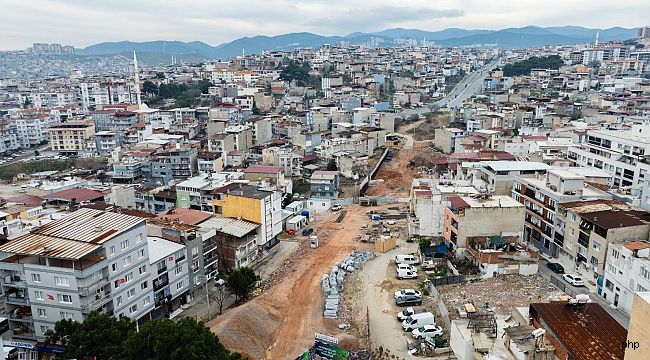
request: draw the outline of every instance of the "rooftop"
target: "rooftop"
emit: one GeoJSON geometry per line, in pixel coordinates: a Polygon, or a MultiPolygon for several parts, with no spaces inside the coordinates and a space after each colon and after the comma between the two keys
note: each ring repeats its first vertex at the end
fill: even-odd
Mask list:
{"type": "Polygon", "coordinates": [[[547,170],[551,168],[549,165],[542,163],[537,162],[521,161],[482,161],[481,163],[486,167],[488,167],[495,171],[536,171],[547,170]]]}
{"type": "Polygon", "coordinates": [[[553,302],[549,303],[534,303],[530,305],[530,313],[532,317],[540,319],[553,334],[564,346],[570,355],[569,357],[578,360],[590,360],[594,359],[605,360],[622,360],[624,356],[624,350],[621,346],[627,339],[627,331],[598,304],[594,303],[584,305],[577,307],[569,306],[564,302],[553,302]]]}
{"type": "Polygon", "coordinates": [[[246,173],[278,173],[282,171],[282,168],[278,166],[272,166],[256,165],[252,165],[254,166],[250,166],[243,171],[246,173]]]}
{"type": "Polygon", "coordinates": [[[234,218],[224,217],[218,216],[214,216],[214,217],[204,222],[200,227],[214,229],[220,232],[237,237],[242,237],[251,232],[256,230],[259,226],[258,224],[251,222],[234,218]]]}
{"type": "Polygon", "coordinates": [[[147,236],[147,243],[149,256],[149,260],[150,264],[154,264],[168,256],[172,255],[176,252],[183,249],[185,246],[175,242],[171,241],[159,237],[147,236]]]}
{"type": "Polygon", "coordinates": [[[523,204],[515,200],[509,196],[491,196],[484,199],[482,198],[477,198],[470,196],[463,196],[462,199],[468,206],[472,208],[491,207],[513,208],[520,207],[524,207],[523,204]]]}
{"type": "Polygon", "coordinates": [[[69,189],[51,193],[46,195],[46,199],[51,200],[67,201],[72,202],[74,199],[74,202],[79,203],[85,201],[97,200],[99,199],[103,200],[104,196],[102,192],[95,190],[83,188],[76,188],[74,189],[69,189]]]}
{"type": "Polygon", "coordinates": [[[210,218],[213,214],[197,210],[179,208],[181,209],[173,208],[162,212],[158,214],[157,218],[160,219],[170,221],[176,221],[182,223],[193,225],[197,225],[210,218]]]}

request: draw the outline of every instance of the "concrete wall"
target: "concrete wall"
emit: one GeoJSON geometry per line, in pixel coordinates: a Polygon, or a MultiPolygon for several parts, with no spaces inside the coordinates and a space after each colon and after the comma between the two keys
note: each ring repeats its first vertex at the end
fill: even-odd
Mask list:
{"type": "Polygon", "coordinates": [[[644,360],[648,358],[647,341],[650,337],[650,293],[646,292],[645,293],[635,294],[633,299],[632,312],[628,329],[628,343],[638,342],[641,347],[636,349],[630,347],[626,348],[624,360],[644,360]]]}

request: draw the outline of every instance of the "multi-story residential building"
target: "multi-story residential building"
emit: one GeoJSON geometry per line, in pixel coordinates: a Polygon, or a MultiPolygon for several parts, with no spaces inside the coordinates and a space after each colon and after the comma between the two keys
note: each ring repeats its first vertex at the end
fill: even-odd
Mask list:
{"type": "Polygon", "coordinates": [[[123,145],[125,138],[125,133],[118,131],[97,131],[94,136],[95,140],[95,146],[97,153],[102,154],[110,154],[114,149],[123,145]]]}
{"type": "Polygon", "coordinates": [[[290,177],[286,178],[282,167],[278,166],[274,166],[252,165],[243,170],[244,172],[244,179],[256,182],[265,182],[270,185],[285,193],[292,193],[292,182],[290,177]]]}
{"type": "Polygon", "coordinates": [[[578,173],[581,168],[559,168],[548,170],[546,174],[533,177],[526,177],[520,176],[515,178],[511,196],[526,207],[523,240],[535,246],[539,251],[556,258],[563,249],[564,241],[564,221],[556,216],[558,204],[572,201],[611,198],[609,194],[591,185],[585,183],[585,176],[578,173]]]}
{"type": "Polygon", "coordinates": [[[445,153],[450,154],[455,152],[456,139],[465,135],[465,131],[463,129],[453,128],[443,128],[441,129],[435,129],[435,133],[434,144],[439,148],[445,153]]]}
{"type": "Polygon", "coordinates": [[[95,146],[88,146],[94,141],[93,137],[95,133],[94,125],[92,121],[80,120],[73,120],[57,123],[52,123],[48,129],[49,139],[51,149],[60,153],[77,155],[89,153],[91,149],[95,149],[95,146]]]}
{"type": "Polygon", "coordinates": [[[56,321],[63,319],[73,319],[81,321],[92,311],[100,311],[117,316],[125,316],[138,320],[145,318],[153,308],[153,298],[145,221],[138,217],[84,208],[40,227],[1,246],[0,251],[8,255],[0,263],[0,270],[3,278],[2,287],[13,338],[28,342],[44,339],[45,332],[53,328],[56,321]]]}
{"type": "Polygon", "coordinates": [[[339,194],[339,175],[337,171],[315,171],[309,180],[310,182],[311,198],[318,199],[337,199],[339,194]]]}
{"type": "Polygon", "coordinates": [[[228,183],[242,178],[243,173],[214,173],[212,174],[201,174],[179,183],[176,186],[177,199],[176,204],[177,208],[186,208],[213,212],[213,204],[214,190],[218,189],[224,186],[228,183]]]}
{"type": "Polygon", "coordinates": [[[84,82],[79,84],[82,103],[85,109],[92,110],[102,105],[133,103],[137,101],[135,86],[129,81],[109,81],[107,82],[84,82]]]}
{"type": "Polygon", "coordinates": [[[123,110],[98,110],[91,112],[96,131],[124,131],[135,125],[138,121],[137,113],[123,110]]]}
{"type": "Polygon", "coordinates": [[[259,225],[257,245],[266,249],[274,246],[277,242],[277,236],[282,230],[282,213],[281,204],[282,196],[279,191],[263,189],[258,189],[256,186],[233,183],[216,190],[213,201],[214,213],[226,217],[235,218],[245,220],[259,225]]]}
{"type": "Polygon", "coordinates": [[[114,183],[125,183],[132,184],[140,181],[144,176],[142,168],[143,167],[142,163],[138,161],[131,160],[127,161],[117,162],[113,163],[113,173],[111,178],[114,183]]]}
{"type": "Polygon", "coordinates": [[[516,176],[533,176],[539,174],[543,174],[551,167],[543,163],[523,161],[482,161],[476,169],[476,174],[474,177],[474,183],[477,188],[484,188],[496,195],[510,195],[513,185],[513,181],[516,176]]]}
{"type": "Polygon", "coordinates": [[[146,239],[149,253],[149,262],[152,275],[152,282],[151,286],[153,291],[154,304],[154,308],[151,313],[151,318],[157,319],[164,318],[168,318],[183,305],[187,303],[190,283],[187,258],[185,245],[157,237],[150,236],[146,239]]]}
{"type": "Polygon", "coordinates": [[[643,241],[639,240],[612,243],[607,250],[606,262],[603,281],[599,285],[602,297],[627,315],[631,314],[634,295],[637,293],[650,292],[650,244],[644,238],[643,241]]]}
{"type": "Polygon", "coordinates": [[[52,120],[48,114],[37,112],[31,113],[23,112],[17,117],[13,117],[12,122],[16,130],[16,135],[21,147],[26,148],[42,145],[48,141],[48,128],[52,120]]]}
{"type": "Polygon", "coordinates": [[[610,183],[615,186],[631,186],[641,183],[650,169],[650,162],[646,159],[650,152],[650,125],[637,124],[626,130],[588,130],[586,142],[577,147],[571,147],[568,151],[568,157],[576,166],[586,166],[599,168],[609,173],[612,177],[610,183]]]}
{"type": "Polygon", "coordinates": [[[499,236],[515,236],[520,237],[523,228],[525,209],[524,205],[508,196],[492,196],[485,194],[481,194],[474,196],[457,196],[449,197],[449,204],[445,211],[444,231],[443,236],[447,245],[456,249],[462,249],[468,247],[468,241],[473,237],[499,236]]]}
{"type": "MultiPolygon", "coordinates": [[[[206,265],[206,273],[208,268],[212,270],[211,274],[205,274],[213,277],[217,272],[217,268],[226,271],[236,269],[243,266],[249,266],[257,258],[260,251],[258,244],[259,234],[261,233],[260,224],[232,217],[215,216],[201,224],[201,228],[212,231],[215,234],[209,244],[209,251],[205,254],[204,262],[206,265]]],[[[204,246],[204,250],[208,249],[204,246]]]]}
{"type": "Polygon", "coordinates": [[[142,186],[136,190],[135,195],[136,209],[155,214],[176,207],[176,192],[165,186],[142,186]]]}
{"type": "Polygon", "coordinates": [[[166,184],[173,179],[186,179],[196,174],[198,169],[197,164],[197,157],[198,151],[196,147],[188,146],[184,146],[176,142],[175,147],[171,147],[163,149],[159,149],[151,158],[151,170],[150,177],[152,181],[166,184]]]}
{"type": "Polygon", "coordinates": [[[588,201],[577,201],[559,204],[558,217],[564,218],[564,246],[558,258],[568,269],[574,268],[586,279],[597,279],[603,276],[606,265],[606,254],[611,243],[634,239],[647,239],[650,232],[650,213],[643,210],[615,200],[590,200],[588,201]]]}

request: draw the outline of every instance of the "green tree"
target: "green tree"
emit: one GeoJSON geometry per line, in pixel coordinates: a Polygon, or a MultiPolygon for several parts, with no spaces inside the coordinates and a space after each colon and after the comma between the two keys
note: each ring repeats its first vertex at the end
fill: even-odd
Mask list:
{"type": "Polygon", "coordinates": [[[235,294],[237,301],[248,298],[250,294],[255,287],[260,278],[254,271],[252,268],[246,267],[241,267],[234,271],[226,280],[226,285],[228,289],[231,293],[235,294]]]}
{"type": "Polygon", "coordinates": [[[338,167],[335,160],[331,158],[327,165],[327,171],[338,171],[338,167]]]}
{"type": "Polygon", "coordinates": [[[431,246],[431,239],[427,237],[423,238],[421,238],[419,242],[419,247],[422,249],[426,248],[430,246],[431,246]]]}
{"type": "Polygon", "coordinates": [[[287,81],[294,81],[300,86],[304,86],[308,82],[310,77],[309,72],[311,69],[307,62],[302,63],[302,64],[296,61],[290,60],[287,64],[282,70],[280,74],[280,79],[287,81]]]}
{"type": "Polygon", "coordinates": [[[69,359],[87,359],[95,357],[99,359],[121,359],[125,354],[126,349],[123,343],[131,334],[135,333],[135,324],[131,319],[124,317],[117,319],[104,313],[93,312],[81,323],[71,319],[60,320],[55,324],[54,331],[50,330],[46,333],[47,338],[46,342],[62,345],[66,348],[65,352],[62,354],[62,358],[69,359]]]}
{"type": "Polygon", "coordinates": [[[242,359],[239,354],[229,352],[220,342],[218,338],[202,323],[190,318],[185,318],[177,322],[167,319],[147,322],[140,329],[139,333],[132,333],[127,340],[125,346],[127,350],[126,359],[159,360],[174,360],[178,359],[191,360],[207,359],[224,360],[242,359]]]}
{"type": "Polygon", "coordinates": [[[34,150],[34,156],[39,156],[40,154],[41,153],[37,150],[34,150]]]}
{"type": "Polygon", "coordinates": [[[143,84],[143,92],[147,95],[153,96],[158,94],[158,86],[154,83],[152,81],[146,80],[143,84]]]}
{"type": "Polygon", "coordinates": [[[204,79],[202,80],[200,80],[197,82],[197,86],[200,90],[202,94],[207,94],[209,90],[209,86],[210,87],[214,85],[208,80],[204,79]]]}
{"type": "Polygon", "coordinates": [[[185,318],[178,322],[167,319],[161,320],[153,320],[146,323],[136,333],[136,325],[134,321],[126,317],[115,318],[104,313],[92,312],[82,323],[69,319],[60,320],[56,323],[54,329],[47,332],[46,343],[63,345],[67,349],[59,357],[65,359],[139,360],[160,359],[166,360],[179,359],[200,359],[233,360],[243,359],[239,354],[229,352],[220,342],[217,336],[212,333],[205,325],[190,318],[185,318]]]}
{"type": "Polygon", "coordinates": [[[526,75],[530,73],[531,69],[551,69],[556,70],[560,68],[564,63],[559,55],[550,55],[552,56],[540,57],[532,57],[528,59],[510,64],[503,67],[503,71],[505,76],[515,76],[526,75]]]}

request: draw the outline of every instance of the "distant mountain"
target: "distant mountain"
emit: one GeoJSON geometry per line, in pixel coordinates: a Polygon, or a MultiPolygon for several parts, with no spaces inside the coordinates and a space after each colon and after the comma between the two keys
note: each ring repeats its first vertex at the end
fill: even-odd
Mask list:
{"type": "Polygon", "coordinates": [[[506,48],[520,48],[593,42],[598,31],[600,41],[625,40],[636,36],[636,30],[618,27],[600,30],[575,26],[549,27],[526,26],[519,28],[510,28],[499,30],[490,30],[450,28],[439,31],[426,31],[415,29],[394,28],[372,33],[355,32],[344,36],[326,36],[305,32],[293,33],[274,36],[263,36],[245,37],[215,46],[198,41],[189,42],[175,41],[163,41],[135,42],[127,41],[98,43],[77,51],[82,55],[107,55],[131,52],[171,55],[187,55],[187,62],[205,58],[226,58],[241,55],[242,51],[247,54],[258,53],[262,51],[289,50],[300,48],[316,48],[326,44],[337,44],[343,41],[359,44],[365,43],[374,37],[382,38],[387,46],[393,45],[395,39],[403,38],[432,41],[439,45],[452,47],[482,44],[494,44],[506,48]]]}

